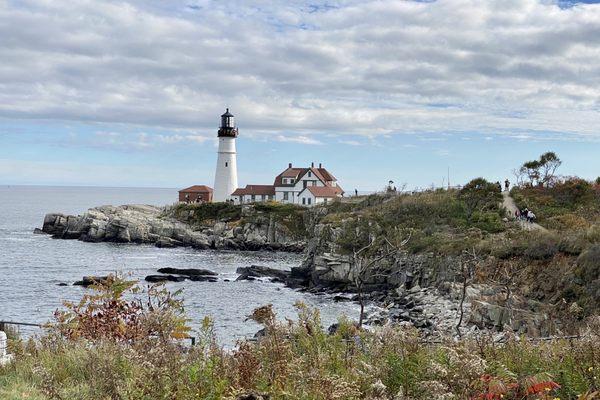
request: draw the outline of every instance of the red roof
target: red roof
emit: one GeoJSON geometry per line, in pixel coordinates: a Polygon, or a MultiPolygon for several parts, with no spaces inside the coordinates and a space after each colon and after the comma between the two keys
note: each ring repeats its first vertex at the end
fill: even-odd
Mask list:
{"type": "Polygon", "coordinates": [[[235,196],[246,195],[275,195],[275,189],[273,185],[246,185],[246,188],[238,188],[231,194],[235,196]]]}
{"type": "Polygon", "coordinates": [[[315,168],[323,177],[325,180],[330,181],[335,181],[337,180],[329,171],[324,168],[315,168]]]}
{"type": "Polygon", "coordinates": [[[316,197],[327,198],[333,198],[338,196],[344,193],[340,187],[324,186],[323,187],[317,186],[308,186],[302,191],[307,190],[316,197]]]}
{"type": "Polygon", "coordinates": [[[213,189],[207,186],[203,185],[195,185],[181,190],[178,192],[182,192],[201,193],[212,193],[213,189]]]}
{"type": "Polygon", "coordinates": [[[274,182],[274,186],[294,186],[298,180],[300,180],[304,175],[310,171],[324,184],[326,184],[329,182],[336,181],[336,178],[324,168],[316,168],[312,167],[308,168],[297,168],[289,167],[276,177],[274,182]],[[283,183],[283,178],[293,178],[295,179],[293,184],[283,183]]]}
{"type": "Polygon", "coordinates": [[[301,174],[307,169],[305,168],[295,168],[289,167],[276,177],[274,182],[274,186],[293,186],[296,184],[284,184],[283,182],[283,178],[292,178],[296,181],[301,174]]]}

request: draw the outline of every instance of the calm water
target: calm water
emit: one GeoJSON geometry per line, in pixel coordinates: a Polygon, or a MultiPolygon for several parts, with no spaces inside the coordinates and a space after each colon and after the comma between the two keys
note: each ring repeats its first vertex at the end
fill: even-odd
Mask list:
{"type": "MultiPolygon", "coordinates": [[[[357,308],[354,304],[332,302],[329,298],[296,292],[277,284],[256,281],[226,282],[225,278],[234,280],[236,267],[257,264],[286,269],[300,264],[301,256],[292,254],[260,252],[200,251],[185,248],[159,249],[152,246],[103,243],[86,243],[74,240],[56,240],[46,235],[33,235],[33,229],[42,225],[44,215],[49,212],[61,212],[67,214],[80,214],[92,207],[101,205],[142,204],[162,205],[172,203],[176,197],[176,189],[0,186],[0,320],[41,323],[49,320],[54,310],[60,307],[63,300],[78,300],[87,290],[76,286],[57,286],[62,282],[71,283],[85,275],[103,275],[113,272],[129,273],[133,278],[140,279],[162,267],[208,268],[219,273],[219,281],[215,283],[203,282],[168,283],[170,289],[184,288],[185,309],[196,327],[202,317],[209,315],[213,317],[217,334],[224,344],[232,344],[237,339],[253,335],[260,326],[252,322],[244,322],[244,318],[255,308],[271,302],[280,317],[295,317],[294,303],[299,300],[320,309],[325,326],[336,321],[341,314],[356,316],[357,308]]],[[[21,328],[22,334],[30,334],[29,330],[21,328]]]]}

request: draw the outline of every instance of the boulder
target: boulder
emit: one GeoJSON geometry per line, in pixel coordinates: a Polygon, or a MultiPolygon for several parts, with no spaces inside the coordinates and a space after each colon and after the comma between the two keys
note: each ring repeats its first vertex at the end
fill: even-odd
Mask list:
{"type": "Polygon", "coordinates": [[[217,282],[218,280],[216,277],[212,276],[189,276],[187,277],[190,281],[201,282],[217,282]]]}
{"type": "Polygon", "coordinates": [[[182,243],[174,239],[173,239],[166,237],[161,237],[156,241],[155,246],[161,248],[172,248],[177,247],[182,245],[182,243]]]}
{"type": "Polygon", "coordinates": [[[149,275],[145,277],[145,281],[154,283],[159,282],[181,282],[185,280],[186,278],[182,276],[168,275],[149,275]]]}
{"type": "Polygon", "coordinates": [[[207,269],[201,269],[185,268],[187,269],[168,267],[163,268],[159,268],[157,272],[164,274],[173,274],[191,276],[215,276],[219,275],[215,272],[207,269]]]}
{"type": "Polygon", "coordinates": [[[249,267],[241,267],[237,268],[236,273],[240,274],[236,281],[246,280],[250,280],[250,278],[258,278],[263,277],[272,278],[277,280],[281,282],[286,282],[290,276],[291,272],[283,270],[272,268],[264,266],[253,265],[249,267]]]}
{"type": "Polygon", "coordinates": [[[67,219],[64,214],[56,213],[48,213],[44,218],[42,230],[43,232],[54,235],[60,233],[66,229],[66,225],[67,219]]]}
{"type": "Polygon", "coordinates": [[[82,280],[74,282],[73,285],[82,286],[87,287],[96,284],[103,284],[107,282],[108,278],[108,276],[84,276],[82,280]]]}

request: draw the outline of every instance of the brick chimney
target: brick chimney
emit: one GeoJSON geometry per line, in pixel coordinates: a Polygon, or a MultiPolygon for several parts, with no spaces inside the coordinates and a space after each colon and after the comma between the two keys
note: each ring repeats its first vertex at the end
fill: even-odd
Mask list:
{"type": "Polygon", "coordinates": [[[311,162],[311,168],[314,168],[314,162],[311,162]]]}
{"type": "Polygon", "coordinates": [[[288,168],[292,168],[292,163],[289,163],[288,166],[288,168]]]}
{"type": "Polygon", "coordinates": [[[323,168],[322,167],[322,163],[319,163],[319,169],[323,168]]]}

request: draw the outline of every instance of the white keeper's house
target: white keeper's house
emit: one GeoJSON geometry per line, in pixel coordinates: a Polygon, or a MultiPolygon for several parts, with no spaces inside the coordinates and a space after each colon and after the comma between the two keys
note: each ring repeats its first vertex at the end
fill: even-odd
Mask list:
{"type": "Polygon", "coordinates": [[[342,188],[338,185],[336,178],[320,164],[316,168],[313,162],[310,167],[293,167],[290,162],[289,167],[275,177],[274,185],[248,185],[244,188],[239,188],[230,195],[235,204],[240,204],[267,201],[273,201],[308,206],[312,206],[320,204],[325,204],[343,196],[344,192],[342,188]]]}

